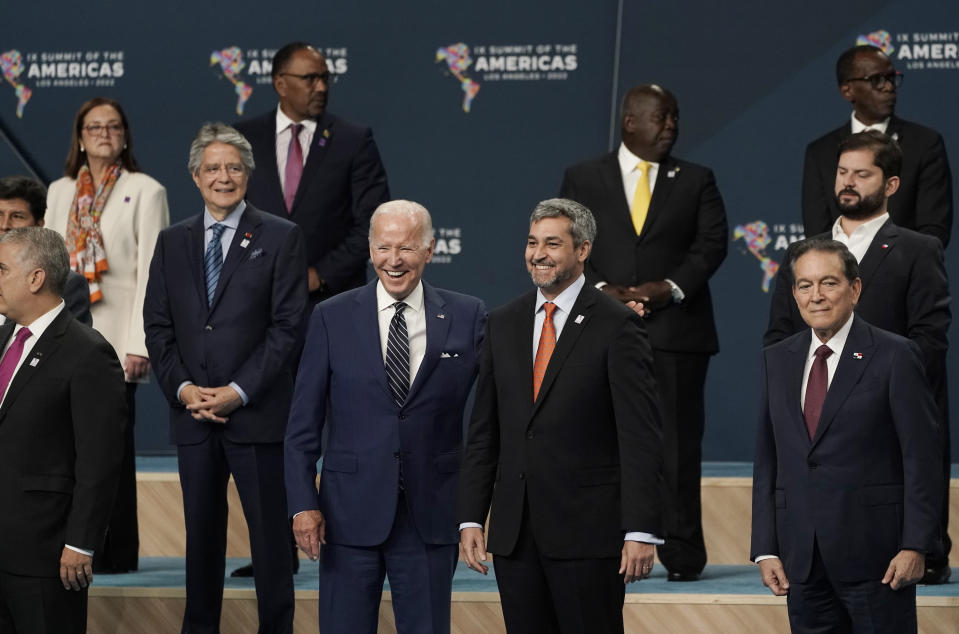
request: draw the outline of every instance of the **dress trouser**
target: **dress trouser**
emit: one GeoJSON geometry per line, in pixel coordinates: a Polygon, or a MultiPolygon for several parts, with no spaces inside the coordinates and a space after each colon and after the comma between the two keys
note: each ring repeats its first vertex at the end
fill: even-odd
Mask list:
{"type": "Polygon", "coordinates": [[[59,577],[45,578],[27,577],[0,572],[0,634],[82,634],[86,633],[87,615],[87,588],[79,591],[65,590],[59,577]]]}

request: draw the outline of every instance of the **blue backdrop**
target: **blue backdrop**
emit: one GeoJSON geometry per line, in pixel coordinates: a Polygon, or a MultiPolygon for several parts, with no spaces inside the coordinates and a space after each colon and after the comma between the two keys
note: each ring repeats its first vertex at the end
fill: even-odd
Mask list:
{"type": "MultiPolygon", "coordinates": [[[[759,343],[769,308],[759,261],[733,229],[762,220],[771,232],[764,255],[778,261],[787,243],[802,236],[799,197],[803,150],[809,141],[846,121],[851,110],[835,89],[835,57],[862,36],[888,31],[897,68],[906,74],[897,113],[940,130],[955,161],[959,160],[959,81],[959,4],[942,0],[834,3],[817,0],[793,7],[750,1],[724,5],[698,0],[680,3],[533,1],[351,3],[279,1],[272,4],[170,3],[145,7],[110,0],[85,9],[61,1],[20,5],[0,26],[0,124],[12,143],[0,143],[0,174],[25,173],[17,147],[48,181],[61,176],[74,112],[85,99],[102,94],[121,100],[131,120],[137,158],[145,171],[167,186],[173,220],[199,213],[202,202],[185,168],[189,142],[202,121],[235,119],[255,115],[276,106],[267,64],[276,48],[293,39],[310,41],[326,52],[339,79],[331,89],[330,110],[373,127],[395,196],[417,200],[431,209],[437,229],[437,257],[425,275],[435,284],[480,296],[492,307],[529,288],[522,255],[528,215],[536,201],[555,195],[565,166],[606,152],[618,142],[618,100],[632,84],[658,82],[678,95],[682,119],[676,155],[714,168],[730,221],[730,254],[712,282],[722,350],[711,365],[707,388],[706,460],[751,460],[759,343]],[[242,67],[223,69],[211,55],[236,52],[242,54],[242,67]],[[450,47],[459,55],[459,66],[437,53],[450,47]],[[466,99],[462,83],[479,85],[474,97],[466,99]],[[240,100],[234,81],[251,92],[240,100]]],[[[166,406],[154,384],[140,390],[137,440],[140,451],[167,451],[166,406]]],[[[951,278],[959,279],[954,255],[946,252],[951,278]]],[[[953,454],[959,456],[959,439],[953,434],[953,454]]],[[[955,349],[949,359],[957,373],[955,349]]]]}

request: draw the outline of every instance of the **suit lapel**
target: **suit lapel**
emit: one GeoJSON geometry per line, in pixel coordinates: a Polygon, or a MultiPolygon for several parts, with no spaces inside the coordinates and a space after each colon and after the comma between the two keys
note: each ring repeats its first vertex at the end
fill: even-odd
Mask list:
{"type": "Polygon", "coordinates": [[[901,144],[903,140],[903,136],[904,130],[903,125],[903,121],[896,116],[892,116],[886,130],[886,134],[901,144]]]}
{"type": "Polygon", "coordinates": [[[657,176],[645,222],[639,238],[641,240],[648,235],[658,218],[664,214],[663,210],[667,208],[669,198],[673,190],[676,181],[681,178],[679,169],[673,159],[667,157],[659,166],[657,176]]]}
{"type": "Polygon", "coordinates": [[[274,200],[271,204],[271,210],[277,210],[276,215],[286,216],[286,209],[281,180],[280,180],[276,149],[277,136],[276,127],[277,123],[276,119],[277,111],[273,110],[272,116],[266,117],[260,132],[261,137],[260,142],[253,144],[254,150],[261,147],[261,152],[257,154],[258,173],[261,169],[267,174],[268,184],[268,190],[274,194],[274,200]]]}
{"type": "Polygon", "coordinates": [[[203,214],[201,213],[191,222],[187,226],[187,235],[186,256],[201,306],[207,307],[208,303],[206,291],[206,285],[204,261],[205,254],[204,239],[203,214]]]}
{"type": "Polygon", "coordinates": [[[791,357],[786,370],[788,374],[787,381],[786,405],[790,416],[793,420],[795,429],[801,436],[806,444],[810,441],[802,409],[801,396],[803,375],[810,345],[810,340],[812,335],[811,331],[807,326],[800,336],[796,337],[787,349],[791,357]]]}
{"type": "Polygon", "coordinates": [[[318,122],[312,139],[309,152],[295,197],[292,208],[291,216],[297,213],[299,204],[305,196],[305,192],[309,185],[314,180],[333,138],[334,130],[333,123],[327,115],[322,115],[318,122]]]}
{"type": "Polygon", "coordinates": [[[600,172],[602,185],[606,193],[606,197],[610,202],[610,210],[615,221],[617,231],[636,233],[632,222],[630,206],[632,202],[626,199],[621,171],[617,153],[610,153],[604,160],[600,172]]]}
{"type": "Polygon", "coordinates": [[[372,368],[372,372],[378,384],[392,404],[392,395],[388,385],[380,338],[376,292],[377,281],[375,280],[363,287],[354,299],[356,306],[354,325],[356,331],[355,344],[358,348],[359,358],[362,360],[360,366],[372,368]]]}
{"type": "Polygon", "coordinates": [[[871,335],[864,323],[859,318],[855,317],[852,325],[834,376],[827,392],[817,429],[812,442],[812,447],[816,445],[833,422],[837,413],[858,383],[872,359],[875,345],[871,335]]]}
{"type": "MultiPolygon", "coordinates": [[[[548,393],[562,367],[589,321],[590,310],[596,301],[595,289],[586,284],[580,292],[570,314],[568,315],[547,367],[537,398],[533,405],[533,416],[537,412],[548,393]]],[[[532,377],[530,383],[532,386],[532,377]]],[[[532,350],[531,346],[528,350],[532,350]]]]}
{"type": "Polygon", "coordinates": [[[880,228],[869,246],[860,263],[860,276],[862,280],[863,291],[867,288],[884,260],[894,247],[899,233],[898,228],[888,219],[880,228]]]}
{"type": "Polygon", "coordinates": [[[445,303],[435,289],[423,282],[424,298],[424,314],[426,326],[426,348],[425,355],[412,382],[407,398],[409,403],[436,367],[442,353],[452,321],[454,315],[444,312],[445,303]]]}
{"type": "MultiPolygon", "coordinates": [[[[63,334],[69,323],[73,319],[68,310],[64,307],[38,340],[13,377],[6,395],[0,408],[0,423],[4,419],[12,404],[24,388],[31,381],[34,376],[51,362],[51,357],[61,343],[63,334]]],[[[7,335],[3,340],[4,345],[15,327],[13,323],[8,321],[0,331],[0,336],[7,335]]]]}
{"type": "Polygon", "coordinates": [[[222,268],[210,309],[211,313],[215,309],[225,291],[230,279],[240,264],[254,251],[259,235],[258,229],[262,222],[259,211],[248,202],[239,222],[222,268]]]}
{"type": "Polygon", "coordinates": [[[517,304],[516,313],[503,317],[509,323],[508,335],[503,344],[504,349],[511,351],[518,351],[519,355],[518,359],[519,377],[517,383],[523,394],[520,403],[530,412],[533,405],[532,395],[533,373],[533,345],[534,311],[536,296],[535,290],[526,296],[517,304]]]}

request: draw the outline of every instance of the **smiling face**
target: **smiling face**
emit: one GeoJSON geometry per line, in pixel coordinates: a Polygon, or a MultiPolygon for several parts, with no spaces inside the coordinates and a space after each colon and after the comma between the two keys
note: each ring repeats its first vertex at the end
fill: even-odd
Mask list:
{"type": "Polygon", "coordinates": [[[584,264],[590,250],[590,242],[586,240],[576,247],[570,230],[571,221],[564,216],[543,218],[530,226],[525,255],[528,270],[535,286],[541,289],[546,299],[553,299],[572,284],[583,272],[584,264]]]}
{"type": "Polygon", "coordinates": [[[108,163],[116,162],[124,148],[126,135],[122,119],[118,111],[110,105],[101,105],[91,109],[84,118],[82,123],[81,136],[83,147],[88,157],[102,160],[108,163]]]}
{"type": "Polygon", "coordinates": [[[28,317],[34,314],[34,296],[42,287],[45,277],[43,270],[35,268],[31,269],[23,264],[22,251],[26,246],[16,243],[3,241],[0,245],[0,314],[5,315],[7,319],[22,324],[29,323],[28,317]]]}
{"type": "Polygon", "coordinates": [[[232,145],[220,142],[213,142],[204,149],[202,160],[193,178],[202,195],[208,210],[218,220],[225,218],[244,198],[249,176],[243,164],[239,150],[232,145]]]}
{"type": "Polygon", "coordinates": [[[401,300],[408,296],[420,281],[426,264],[431,260],[435,241],[432,237],[425,239],[423,223],[419,215],[411,212],[398,211],[387,213],[381,213],[373,218],[370,245],[370,256],[375,270],[385,290],[396,300],[401,300]]]}
{"type": "Polygon", "coordinates": [[[851,282],[846,278],[841,257],[833,252],[810,250],[795,260],[793,267],[795,278],[793,294],[803,320],[811,327],[822,342],[826,342],[845,324],[857,304],[861,289],[861,280],[857,278],[851,282]]]}

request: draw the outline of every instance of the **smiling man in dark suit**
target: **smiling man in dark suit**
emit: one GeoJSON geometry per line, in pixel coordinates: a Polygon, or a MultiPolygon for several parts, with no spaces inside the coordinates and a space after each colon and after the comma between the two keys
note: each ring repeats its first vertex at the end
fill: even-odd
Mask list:
{"type": "Polygon", "coordinates": [[[840,142],[849,135],[868,130],[877,130],[894,138],[902,148],[903,158],[898,195],[890,201],[889,214],[895,225],[938,237],[944,247],[949,243],[953,218],[952,177],[942,137],[933,129],[901,119],[894,114],[898,88],[904,76],[896,71],[890,58],[880,49],[873,46],[856,46],[845,51],[837,61],[836,72],[840,93],[853,107],[851,121],[811,142],[806,150],[802,183],[802,215],[806,235],[812,236],[829,230],[842,212],[832,194],[840,142]]]}
{"type": "Polygon", "coordinates": [[[760,565],[763,583],[776,595],[786,595],[792,632],[916,632],[915,582],[923,576],[926,556],[938,549],[938,510],[942,494],[936,411],[915,342],[872,326],[853,313],[862,288],[856,259],[841,242],[813,237],[794,248],[792,292],[807,329],[763,350],[761,373],[762,385],[754,467],[751,558],[760,565]]]}
{"type": "Polygon", "coordinates": [[[101,335],[79,322],[66,310],[62,296],[70,260],[61,237],[55,231],[39,228],[17,228],[0,235],[0,310],[8,319],[0,329],[3,353],[0,369],[0,534],[0,631],[45,634],[81,633],[86,631],[88,586],[93,580],[92,561],[94,552],[102,546],[119,479],[126,414],[125,383],[115,352],[101,335]]]}
{"type": "Polygon", "coordinates": [[[583,272],[597,229],[590,210],[571,200],[553,199],[540,202],[531,215],[526,251],[527,268],[537,289],[490,313],[482,354],[475,402],[460,479],[458,509],[461,549],[469,567],[486,575],[487,550],[495,555],[495,573],[508,632],[622,634],[625,584],[648,576],[653,566],[654,543],[661,543],[662,457],[659,404],[652,372],[652,355],[640,316],[586,283],[583,272]],[[489,512],[489,544],[482,532],[489,512]]]}
{"type": "Polygon", "coordinates": [[[250,144],[234,129],[220,123],[202,126],[190,148],[189,169],[206,205],[204,212],[161,231],[151,265],[144,312],[147,346],[159,383],[170,404],[171,437],[177,448],[186,527],[186,603],[183,632],[218,632],[224,579],[227,516],[226,489],[232,473],[249,527],[261,632],[291,633],[294,607],[290,539],[283,484],[283,440],[293,387],[293,364],[300,348],[307,298],[305,256],[300,229],[292,223],[263,212],[243,200],[247,182],[254,165],[250,144]]]}
{"type": "Polygon", "coordinates": [[[700,503],[701,449],[705,418],[704,389],[709,359],[719,348],[708,282],[726,256],[728,227],[722,200],[710,169],[671,157],[670,153],[678,135],[678,106],[674,95],[657,85],[639,85],[626,93],[622,107],[622,143],[618,151],[567,169],[559,195],[582,203],[596,214],[597,238],[586,266],[587,281],[622,302],[635,301],[643,303],[663,409],[664,470],[667,487],[665,544],[656,549],[672,581],[696,581],[706,562],[700,503]]]}

